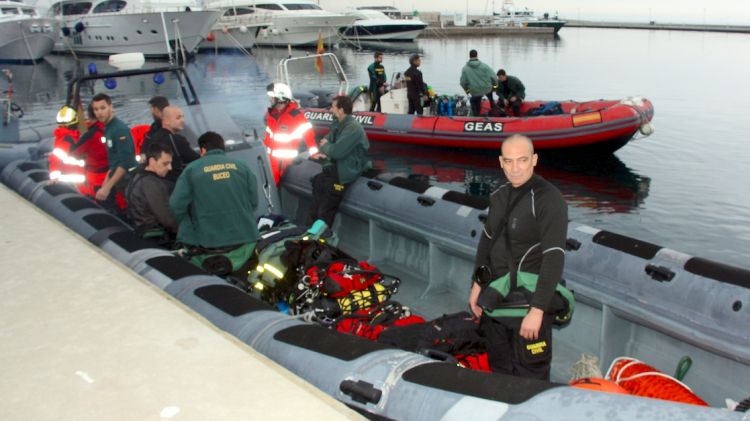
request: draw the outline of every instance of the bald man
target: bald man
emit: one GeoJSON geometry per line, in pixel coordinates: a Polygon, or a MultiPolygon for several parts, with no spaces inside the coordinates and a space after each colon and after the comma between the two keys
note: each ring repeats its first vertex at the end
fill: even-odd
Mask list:
{"type": "Polygon", "coordinates": [[[158,142],[168,146],[172,151],[172,169],[167,173],[166,178],[174,182],[176,182],[184,167],[191,162],[200,158],[200,155],[192,148],[186,138],[178,133],[184,129],[184,113],[180,107],[169,105],[162,110],[162,128],[155,133],[149,140],[145,141],[142,147],[143,151],[148,150],[149,145],[154,142],[158,142]]]}
{"type": "Polygon", "coordinates": [[[564,304],[555,290],[562,276],[567,228],[567,206],[559,190],[534,172],[538,157],[529,138],[516,134],[503,142],[499,159],[500,166],[508,181],[500,186],[491,194],[489,212],[476,254],[475,272],[469,300],[471,310],[480,320],[480,327],[487,340],[490,365],[493,371],[548,381],[551,361],[551,326],[555,314],[564,304]],[[537,277],[536,285],[531,286],[526,280],[537,277]],[[498,293],[498,285],[506,285],[505,293],[498,293]]]}

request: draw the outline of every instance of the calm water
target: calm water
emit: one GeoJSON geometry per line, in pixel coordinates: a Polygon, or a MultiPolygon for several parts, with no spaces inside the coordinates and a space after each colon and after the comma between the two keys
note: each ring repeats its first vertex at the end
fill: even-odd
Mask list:
{"type": "MultiPolygon", "coordinates": [[[[480,58],[495,68],[502,67],[525,82],[529,99],[612,99],[635,95],[645,96],[654,102],[656,133],[650,137],[629,143],[612,157],[593,159],[570,157],[545,158],[537,171],[557,185],[569,201],[571,219],[692,254],[744,267],[750,255],[750,189],[745,172],[750,168],[750,99],[750,80],[745,76],[750,65],[750,35],[664,31],[648,31],[565,28],[559,38],[463,38],[448,40],[423,40],[400,47],[400,51],[387,51],[384,63],[389,76],[408,67],[407,57],[414,52],[422,53],[424,79],[439,93],[459,93],[458,79],[470,49],[478,49],[480,58]]],[[[274,79],[277,61],[288,54],[285,49],[257,50],[255,60],[239,55],[200,54],[190,66],[190,73],[201,98],[223,101],[235,119],[244,127],[262,134],[266,84],[274,79]]],[[[378,168],[429,179],[433,182],[457,190],[479,195],[490,192],[500,175],[494,154],[374,144],[372,151],[378,168]]],[[[64,85],[74,65],[68,57],[52,57],[49,63],[32,66],[9,66],[15,74],[15,101],[25,108],[24,124],[50,123],[64,96],[64,85]]],[[[144,101],[154,93],[154,85],[144,80],[126,80],[113,92],[120,115],[134,122],[148,122],[144,101]]],[[[337,53],[353,85],[367,83],[366,66],[372,61],[372,51],[341,48],[337,53]]],[[[165,83],[156,90],[172,98],[179,98],[175,87],[165,83]]]]}

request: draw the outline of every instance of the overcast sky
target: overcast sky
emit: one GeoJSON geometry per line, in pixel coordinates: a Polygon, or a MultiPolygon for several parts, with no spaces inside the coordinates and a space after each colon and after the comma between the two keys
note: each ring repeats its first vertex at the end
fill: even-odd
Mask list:
{"type": "MultiPolygon", "coordinates": [[[[572,19],[622,21],[645,21],[652,20],[671,23],[697,23],[750,25],[750,0],[514,0],[517,8],[527,7],[534,10],[538,14],[557,11],[561,17],[572,19]]],[[[407,13],[413,10],[443,12],[466,12],[467,6],[469,14],[479,14],[490,13],[493,1],[476,0],[324,0],[319,0],[321,7],[334,11],[344,10],[348,7],[379,5],[394,6],[407,13]]],[[[502,5],[502,0],[495,0],[495,9],[499,11],[502,5]]]]}

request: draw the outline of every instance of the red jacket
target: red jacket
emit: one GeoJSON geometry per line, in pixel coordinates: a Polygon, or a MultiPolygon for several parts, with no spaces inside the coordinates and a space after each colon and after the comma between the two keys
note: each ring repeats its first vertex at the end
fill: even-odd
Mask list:
{"type": "Polygon", "coordinates": [[[269,158],[276,183],[277,185],[284,170],[298,155],[303,142],[311,154],[317,153],[317,147],[312,126],[295,102],[291,102],[280,112],[274,107],[269,108],[266,117],[266,131],[264,142],[268,150],[269,158]]]}
{"type": "Polygon", "coordinates": [[[98,188],[101,187],[109,169],[106,146],[102,141],[103,133],[103,124],[97,121],[90,125],[87,131],[81,136],[72,153],[73,156],[84,161],[85,179],[86,177],[86,189],[80,189],[83,194],[93,196],[98,188]]]}
{"type": "Polygon", "coordinates": [[[79,184],[85,182],[84,171],[84,162],[72,156],[72,150],[75,149],[79,136],[79,131],[60,126],[53,131],[54,135],[53,150],[49,157],[50,180],[79,184]]]}

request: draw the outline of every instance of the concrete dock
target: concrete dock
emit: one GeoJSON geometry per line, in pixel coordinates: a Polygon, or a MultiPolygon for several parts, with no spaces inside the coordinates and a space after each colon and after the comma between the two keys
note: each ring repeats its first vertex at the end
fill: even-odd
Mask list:
{"type": "Polygon", "coordinates": [[[359,415],[214,326],[125,267],[4,186],[0,183],[0,239],[3,249],[0,259],[3,275],[0,279],[0,420],[141,420],[152,419],[201,420],[325,420],[362,419],[359,415]]]}
{"type": "Polygon", "coordinates": [[[647,22],[639,23],[629,22],[604,22],[582,21],[571,20],[567,22],[566,27],[601,28],[624,29],[668,30],[691,31],[716,32],[741,33],[750,33],[750,26],[715,25],[701,24],[685,24],[669,23],[647,22]]]}
{"type": "Polygon", "coordinates": [[[466,36],[554,36],[554,29],[550,27],[504,27],[482,26],[447,26],[443,28],[436,26],[429,26],[420,36],[420,38],[450,38],[466,36]]]}

